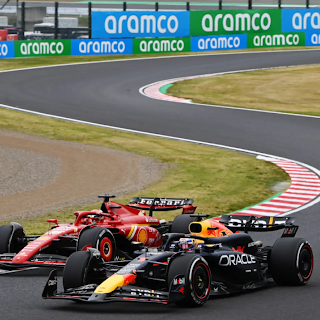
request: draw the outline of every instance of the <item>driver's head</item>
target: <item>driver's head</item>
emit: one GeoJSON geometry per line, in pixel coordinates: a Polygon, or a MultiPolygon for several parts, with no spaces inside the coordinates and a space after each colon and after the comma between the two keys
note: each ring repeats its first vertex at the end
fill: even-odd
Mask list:
{"type": "Polygon", "coordinates": [[[193,249],[195,244],[193,239],[189,238],[180,238],[178,242],[178,244],[179,248],[184,250],[188,250],[188,251],[193,249]]]}

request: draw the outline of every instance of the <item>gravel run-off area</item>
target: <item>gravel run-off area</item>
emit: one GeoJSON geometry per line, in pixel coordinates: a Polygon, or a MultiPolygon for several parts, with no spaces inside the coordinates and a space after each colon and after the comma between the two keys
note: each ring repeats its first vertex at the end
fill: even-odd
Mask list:
{"type": "Polygon", "coordinates": [[[118,196],[131,193],[143,189],[147,184],[151,184],[161,179],[165,165],[151,158],[143,157],[127,152],[107,148],[62,141],[58,141],[26,135],[19,133],[0,130],[0,221],[14,217],[22,218],[46,213],[67,207],[76,207],[97,202],[97,194],[114,194],[118,196]]]}

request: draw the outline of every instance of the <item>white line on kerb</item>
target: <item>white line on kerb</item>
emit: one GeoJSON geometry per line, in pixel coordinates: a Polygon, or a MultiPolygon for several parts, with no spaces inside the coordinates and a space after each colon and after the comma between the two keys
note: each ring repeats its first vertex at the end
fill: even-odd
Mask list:
{"type": "MultiPolygon", "coordinates": [[[[312,171],[320,177],[320,171],[313,167],[309,165],[296,161],[285,158],[272,155],[239,148],[231,147],[223,145],[188,139],[171,136],[152,133],[118,127],[111,126],[69,118],[27,110],[19,108],[6,105],[0,104],[0,108],[1,107],[8,109],[46,117],[62,120],[83,124],[89,125],[127,132],[137,134],[169,139],[183,142],[187,142],[205,146],[215,147],[233,151],[242,152],[255,156],[259,159],[268,161],[273,160],[279,160],[290,161],[300,165],[312,171]]],[[[298,208],[279,215],[280,216],[285,216],[301,210],[311,206],[315,204],[320,201],[320,196],[310,202],[298,208]]]]}
{"type": "MultiPolygon", "coordinates": [[[[272,159],[279,160],[290,161],[300,165],[312,171],[320,177],[320,171],[312,166],[293,160],[272,155],[239,148],[231,147],[223,145],[188,139],[142,131],[134,130],[118,127],[106,125],[85,121],[69,118],[43,113],[24,109],[7,105],[0,104],[0,107],[8,109],[27,113],[51,118],[100,127],[132,133],[174,140],[183,142],[187,142],[201,145],[220,148],[233,151],[247,153],[261,159],[268,160],[272,159]]],[[[0,71],[0,73],[14,72],[47,68],[58,67],[62,67],[74,65],[80,65],[100,63],[106,63],[121,62],[137,60],[164,59],[177,58],[199,57],[201,55],[196,55],[191,55],[172,56],[160,57],[145,58],[133,59],[125,59],[101,61],[91,62],[73,63],[57,65],[36,67],[21,69],[17,69],[0,71]]],[[[229,55],[256,54],[270,54],[282,52],[288,52],[287,50],[280,50],[276,51],[267,51],[245,52],[217,53],[203,54],[202,56],[229,55]]],[[[311,206],[319,202],[320,200],[320,196],[312,201],[298,208],[280,215],[278,216],[285,216],[296,212],[311,206]]],[[[292,50],[290,52],[304,52],[307,50],[292,50]]],[[[319,49],[310,49],[309,51],[319,51],[319,49]]],[[[247,109],[250,111],[255,111],[257,110],[247,109]]],[[[245,109],[236,109],[240,111],[245,109]]],[[[224,106],[216,106],[220,108],[224,106]]]]}

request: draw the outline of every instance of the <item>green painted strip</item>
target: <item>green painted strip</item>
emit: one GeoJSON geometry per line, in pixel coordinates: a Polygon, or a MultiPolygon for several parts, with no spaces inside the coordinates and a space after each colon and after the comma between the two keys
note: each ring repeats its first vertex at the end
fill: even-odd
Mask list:
{"type": "Polygon", "coordinates": [[[244,208],[240,210],[238,210],[227,214],[231,214],[237,212],[241,212],[243,211],[259,205],[269,201],[281,195],[282,193],[283,195],[283,192],[279,192],[281,193],[278,193],[271,197],[257,204],[255,204],[251,206],[244,208]]]}
{"type": "Polygon", "coordinates": [[[168,84],[166,85],[162,87],[161,87],[159,91],[163,94],[166,94],[167,90],[172,86],[174,85],[172,84],[168,84]]]}
{"type": "MultiPolygon", "coordinates": [[[[123,1],[96,1],[85,0],[81,1],[73,2],[75,3],[86,3],[90,2],[94,4],[114,4],[123,5],[123,1]]],[[[140,5],[155,5],[156,2],[146,1],[128,1],[127,4],[140,5]]],[[[186,2],[166,2],[158,1],[159,5],[178,6],[182,6],[186,4],[186,2]]],[[[192,6],[219,6],[219,3],[206,3],[190,2],[191,7],[192,6]]],[[[248,7],[248,3],[223,3],[223,7],[229,6],[244,7],[248,7]]],[[[291,4],[282,4],[282,8],[289,7],[287,8],[292,7],[298,8],[297,7],[305,8],[306,6],[307,5],[291,4]]],[[[252,6],[257,7],[273,7],[277,8],[279,4],[255,4],[252,6]]],[[[317,7],[317,5],[311,5],[308,7],[317,7]]]]}

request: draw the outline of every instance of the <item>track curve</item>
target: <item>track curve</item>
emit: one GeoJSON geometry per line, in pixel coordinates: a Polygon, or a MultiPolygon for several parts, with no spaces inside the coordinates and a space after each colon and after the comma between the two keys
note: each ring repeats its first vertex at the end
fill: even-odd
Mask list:
{"type": "MultiPolygon", "coordinates": [[[[30,110],[86,121],[220,144],[279,156],[303,162],[320,169],[320,118],[309,118],[289,115],[262,113],[245,110],[237,110],[187,104],[180,104],[151,100],[139,94],[139,88],[149,83],[171,78],[190,76],[198,74],[292,65],[320,63],[319,50],[302,51],[188,56],[183,57],[73,65],[55,68],[47,68],[1,73],[0,103],[30,110]]],[[[77,320],[81,316],[90,319],[107,319],[116,316],[126,319],[138,318],[143,320],[149,318],[191,319],[201,314],[203,318],[214,317],[221,319],[271,319],[275,313],[277,318],[306,319],[316,319],[320,310],[319,304],[320,292],[320,270],[316,267],[310,283],[304,287],[295,288],[279,287],[210,300],[201,310],[183,310],[173,306],[163,307],[128,304],[119,304],[95,306],[89,305],[84,306],[60,301],[42,301],[40,295],[44,282],[44,277],[4,277],[0,279],[2,288],[0,295],[0,299],[6,319],[16,319],[19,315],[26,319],[40,319],[48,316],[55,317],[62,316],[77,320]]],[[[295,214],[300,228],[298,235],[309,240],[313,246],[316,263],[320,257],[318,224],[320,204],[318,204],[295,214]]],[[[270,245],[277,235],[273,233],[267,235],[257,234],[254,239],[260,239],[270,245]]]]}

